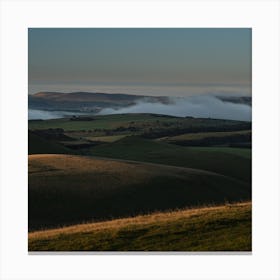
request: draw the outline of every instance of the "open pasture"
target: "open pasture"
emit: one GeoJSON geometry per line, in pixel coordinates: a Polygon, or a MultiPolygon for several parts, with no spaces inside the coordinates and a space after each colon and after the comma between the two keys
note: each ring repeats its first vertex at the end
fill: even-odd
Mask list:
{"type": "Polygon", "coordinates": [[[43,229],[91,221],[107,220],[122,217],[135,216],[140,214],[214,203],[219,204],[228,201],[235,201],[250,200],[251,196],[250,184],[227,176],[203,170],[159,164],[132,161],[108,159],[70,155],[53,155],[29,155],[29,179],[28,196],[29,218],[29,230],[43,229]]]}

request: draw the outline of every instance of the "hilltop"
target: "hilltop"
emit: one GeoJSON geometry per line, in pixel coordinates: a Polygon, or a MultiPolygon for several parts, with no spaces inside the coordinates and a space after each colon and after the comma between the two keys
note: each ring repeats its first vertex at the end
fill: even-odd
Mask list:
{"type": "MultiPolygon", "coordinates": [[[[53,111],[55,110],[60,111],[65,111],[97,113],[105,108],[118,109],[135,105],[140,102],[149,103],[169,104],[169,105],[174,103],[174,99],[167,96],[160,96],[138,95],[118,93],[87,92],[39,92],[28,96],[28,105],[29,109],[35,109],[53,111]]],[[[214,97],[224,102],[228,102],[237,104],[241,104],[251,106],[251,97],[243,96],[238,97],[234,96],[216,96],[214,97]]]]}
{"type": "Polygon", "coordinates": [[[59,92],[40,92],[28,96],[28,103],[29,109],[51,110],[67,111],[88,112],[92,112],[96,113],[103,108],[107,108],[107,107],[116,109],[129,106],[135,105],[139,101],[143,101],[153,103],[157,103],[168,104],[172,101],[167,97],[161,96],[157,97],[153,96],[136,95],[117,93],[111,94],[107,93],[87,92],[71,92],[67,93],[59,92]]]}

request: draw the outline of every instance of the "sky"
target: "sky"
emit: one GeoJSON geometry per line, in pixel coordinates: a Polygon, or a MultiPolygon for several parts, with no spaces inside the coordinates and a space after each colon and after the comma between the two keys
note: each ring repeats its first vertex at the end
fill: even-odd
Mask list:
{"type": "Polygon", "coordinates": [[[39,91],[88,91],[119,92],[137,94],[166,95],[180,96],[210,93],[251,95],[251,29],[245,28],[118,28],[28,28],[28,49],[29,95],[39,91]]]}

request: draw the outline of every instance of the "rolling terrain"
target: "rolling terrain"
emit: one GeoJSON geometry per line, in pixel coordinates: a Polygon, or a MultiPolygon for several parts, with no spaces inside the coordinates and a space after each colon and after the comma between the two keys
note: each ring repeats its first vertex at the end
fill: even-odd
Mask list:
{"type": "Polygon", "coordinates": [[[126,131],[131,133],[134,132],[144,133],[147,137],[154,138],[158,136],[152,137],[152,133],[162,133],[166,132],[167,135],[172,136],[184,133],[215,131],[227,131],[246,130],[251,129],[251,123],[242,121],[225,120],[206,118],[178,117],[156,114],[145,114],[131,113],[129,114],[95,115],[93,116],[75,116],[66,118],[45,120],[29,120],[29,130],[48,129],[62,129],[66,131],[85,131],[95,133],[105,133],[103,132],[118,133],[126,131]]]}
{"type": "Polygon", "coordinates": [[[137,136],[131,136],[129,137],[125,137],[112,143],[108,143],[91,148],[89,152],[91,155],[114,158],[134,160],[136,161],[149,162],[178,166],[200,169],[214,172],[250,183],[251,179],[251,159],[240,155],[240,149],[234,150],[231,148],[212,148],[202,149],[190,147],[184,147],[145,139],[137,136]],[[227,152],[228,149],[231,152],[227,152]]]}
{"type": "Polygon", "coordinates": [[[213,132],[191,133],[187,133],[179,135],[168,137],[170,136],[160,138],[157,140],[172,144],[186,146],[219,146],[217,145],[226,146],[242,146],[242,143],[249,148],[251,141],[251,130],[244,130],[238,131],[213,132]]]}
{"type": "Polygon", "coordinates": [[[71,155],[29,155],[29,190],[28,194],[29,204],[29,230],[62,226],[63,225],[79,223],[83,221],[91,221],[106,220],[121,217],[133,216],[158,210],[167,210],[213,203],[219,204],[229,201],[249,200],[251,196],[250,184],[227,176],[203,170],[140,162],[97,158],[71,155]]]}
{"type": "Polygon", "coordinates": [[[181,117],[153,114],[120,114],[116,115],[73,116],[61,119],[29,121],[28,142],[28,205],[29,251],[251,251],[251,123],[247,122],[204,118],[181,117]],[[240,148],[231,145],[237,143],[240,148]]]}
{"type": "MultiPolygon", "coordinates": [[[[138,95],[118,93],[110,94],[111,93],[89,92],[40,92],[28,96],[28,105],[29,109],[35,109],[51,111],[57,110],[58,111],[64,111],[97,113],[104,108],[108,108],[119,109],[135,105],[139,102],[165,104],[173,104],[172,98],[165,96],[154,96],[138,95]]],[[[234,97],[216,96],[214,97],[224,102],[239,104],[245,104],[251,106],[251,97],[243,96],[239,97],[233,96],[234,97]]]]}
{"type": "Polygon", "coordinates": [[[29,233],[29,251],[197,251],[252,251],[251,228],[251,202],[246,203],[228,204],[225,206],[206,207],[161,213],[155,213],[147,215],[90,224],[83,224],[51,230],[40,231],[29,233]]]}

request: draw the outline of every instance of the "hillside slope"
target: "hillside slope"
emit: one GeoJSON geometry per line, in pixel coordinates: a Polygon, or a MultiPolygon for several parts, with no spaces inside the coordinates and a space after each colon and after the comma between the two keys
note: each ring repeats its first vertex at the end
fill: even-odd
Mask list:
{"type": "Polygon", "coordinates": [[[40,136],[29,130],[28,133],[28,154],[44,154],[42,153],[48,154],[52,153],[53,154],[71,154],[74,152],[62,145],[50,140],[48,140],[40,136]]]}
{"type": "Polygon", "coordinates": [[[90,152],[92,155],[106,157],[124,159],[157,163],[207,170],[237,179],[249,183],[251,182],[251,159],[242,157],[238,154],[224,152],[222,148],[220,153],[218,149],[214,149],[213,152],[209,149],[200,149],[188,147],[184,147],[150,140],[135,136],[123,138],[115,142],[97,146],[91,149],[90,152]]]}
{"type": "Polygon", "coordinates": [[[97,159],[90,157],[63,155],[29,155],[29,190],[28,194],[29,218],[29,230],[44,228],[57,227],[63,225],[79,223],[86,221],[106,220],[119,217],[133,216],[158,210],[166,210],[211,203],[222,203],[229,201],[251,200],[251,189],[250,185],[234,179],[214,173],[201,170],[164,165],[107,159],[97,159]]]}
{"type": "Polygon", "coordinates": [[[149,215],[132,218],[120,219],[106,222],[78,225],[59,229],[34,232],[29,234],[29,251],[251,251],[251,203],[241,203],[216,207],[202,208],[163,213],[157,213],[149,215]]]}

